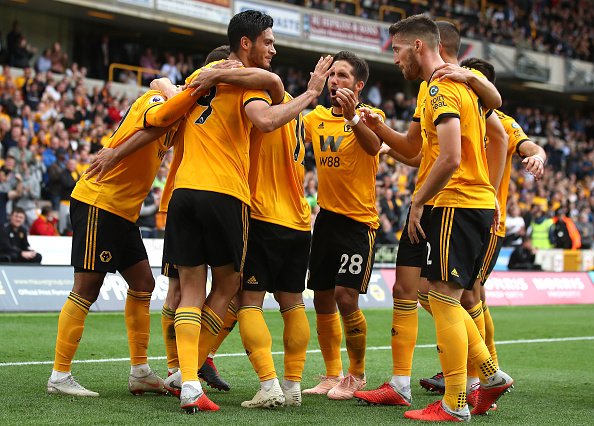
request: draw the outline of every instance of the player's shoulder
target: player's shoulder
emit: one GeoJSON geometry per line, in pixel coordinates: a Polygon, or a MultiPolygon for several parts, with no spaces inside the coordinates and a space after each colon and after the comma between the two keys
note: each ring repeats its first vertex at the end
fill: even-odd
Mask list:
{"type": "Polygon", "coordinates": [[[308,119],[328,117],[332,115],[331,109],[333,108],[329,107],[326,107],[322,105],[317,105],[317,106],[305,116],[310,118],[308,119]]]}
{"type": "Polygon", "coordinates": [[[373,113],[378,114],[385,117],[385,113],[384,111],[380,109],[375,107],[368,104],[363,103],[359,103],[356,107],[356,109],[362,108],[366,108],[370,109],[373,113]]]}

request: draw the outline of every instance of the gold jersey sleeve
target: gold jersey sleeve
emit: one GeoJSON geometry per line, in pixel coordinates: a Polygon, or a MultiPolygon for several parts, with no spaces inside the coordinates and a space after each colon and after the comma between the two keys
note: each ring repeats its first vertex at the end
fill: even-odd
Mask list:
{"type": "MultiPolygon", "coordinates": [[[[210,89],[209,93],[198,99],[196,104],[186,115],[183,137],[184,141],[183,156],[176,174],[174,187],[217,192],[232,196],[250,205],[250,192],[248,183],[250,134],[253,127],[244,110],[246,104],[256,99],[261,99],[271,104],[271,99],[265,91],[251,90],[225,84],[218,84],[210,89]]],[[[199,69],[186,80],[191,81],[200,71],[199,69]]]]}
{"type": "MultiPolygon", "coordinates": [[[[132,222],[136,222],[143,202],[146,197],[163,158],[170,146],[178,126],[176,122],[165,134],[153,142],[146,145],[128,156],[105,175],[100,182],[96,182],[94,178],[89,179],[81,178],[77,183],[71,195],[75,199],[110,212],[132,222]]],[[[153,108],[158,108],[163,104],[164,99],[159,92],[151,90],[140,97],[132,104],[122,119],[118,127],[108,140],[106,147],[115,148],[129,139],[132,135],[146,127],[145,116],[148,111],[153,108]]]]}
{"type": "Polygon", "coordinates": [[[459,166],[443,189],[435,197],[435,207],[455,207],[466,208],[495,209],[495,191],[489,180],[486,153],[486,130],[485,113],[478,97],[467,85],[450,81],[450,80],[430,82],[425,105],[425,126],[423,130],[426,134],[428,143],[432,150],[438,148],[437,127],[441,121],[449,117],[454,117],[460,120],[461,140],[461,160],[459,166]]]}
{"type": "MultiPolygon", "coordinates": [[[[319,106],[304,117],[306,141],[311,141],[316,159],[318,178],[318,203],[321,208],[343,215],[376,229],[380,226],[376,206],[376,193],[375,188],[378,165],[378,156],[369,156],[357,141],[354,133],[350,126],[346,124],[342,115],[334,115],[331,108],[319,106]]],[[[385,113],[377,108],[367,107],[385,119],[385,113]]]]}
{"type": "Polygon", "coordinates": [[[416,105],[412,120],[417,122],[421,122],[421,116],[424,104],[427,91],[427,82],[423,80],[420,85],[418,92],[416,105]]]}
{"type": "Polygon", "coordinates": [[[166,213],[168,210],[168,205],[174,189],[175,177],[183,156],[184,142],[183,136],[185,129],[186,121],[182,120],[177,131],[173,137],[172,145],[173,149],[173,155],[161,197],[159,208],[159,211],[166,213]]]}
{"type": "Polygon", "coordinates": [[[506,232],[505,223],[507,212],[507,200],[511,175],[512,159],[513,155],[517,150],[521,143],[529,139],[519,124],[511,117],[498,110],[493,110],[501,122],[508,136],[508,145],[504,172],[500,186],[497,195],[498,202],[500,207],[501,215],[499,227],[496,235],[504,237],[506,232]]]}
{"type": "MultiPolygon", "coordinates": [[[[426,82],[422,80],[417,97],[417,104],[414,115],[413,120],[418,116],[418,121],[420,122],[422,138],[421,161],[417,173],[417,180],[413,194],[413,198],[425,181],[439,153],[439,146],[432,148],[428,143],[425,130],[424,132],[425,122],[425,102],[426,100],[428,87],[426,82]]],[[[434,197],[425,204],[430,206],[434,204],[434,197]]]]}
{"type": "MultiPolygon", "coordinates": [[[[303,163],[305,155],[303,117],[300,113],[296,118],[273,132],[263,133],[256,128],[253,128],[250,149],[250,160],[249,183],[251,194],[251,205],[250,216],[255,219],[276,224],[297,230],[306,231],[311,230],[311,213],[309,205],[305,198],[303,185],[304,175],[304,167],[303,163]]],[[[286,92],[282,103],[288,102],[293,98],[286,92]]]]}

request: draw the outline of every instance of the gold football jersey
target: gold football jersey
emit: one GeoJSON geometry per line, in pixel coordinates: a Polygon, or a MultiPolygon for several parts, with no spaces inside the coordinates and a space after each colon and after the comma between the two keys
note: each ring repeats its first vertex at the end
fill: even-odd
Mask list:
{"type": "MultiPolygon", "coordinates": [[[[375,188],[378,165],[378,155],[374,156],[367,154],[357,141],[354,133],[350,126],[344,121],[343,115],[335,115],[331,108],[318,106],[304,118],[305,124],[306,141],[311,141],[316,159],[318,178],[318,203],[321,208],[343,215],[376,229],[380,226],[376,206],[376,193],[375,188]]],[[[366,106],[385,119],[385,113],[378,109],[362,104],[357,106],[366,106]]]]}
{"type": "MultiPolygon", "coordinates": [[[[261,99],[271,104],[271,99],[266,92],[258,90],[250,90],[226,84],[218,84],[210,89],[208,94],[197,99],[196,105],[186,114],[183,138],[184,142],[183,156],[175,177],[174,188],[185,188],[223,193],[234,197],[249,205],[250,201],[250,192],[248,183],[249,163],[249,142],[253,125],[244,111],[244,105],[256,99],[261,99]]],[[[185,81],[190,82],[201,70],[197,70],[185,81]]]]}
{"type": "MultiPolygon", "coordinates": [[[[304,175],[304,167],[303,163],[305,155],[303,117],[301,112],[297,117],[278,129],[268,133],[263,133],[256,128],[253,129],[250,150],[250,160],[249,183],[251,194],[251,217],[255,219],[276,224],[298,230],[307,231],[311,229],[311,213],[309,205],[305,198],[303,185],[304,175]]],[[[286,92],[282,103],[288,102],[293,98],[286,92]]]]}
{"type": "MultiPolygon", "coordinates": [[[[132,222],[136,222],[142,205],[150,189],[163,157],[171,145],[173,136],[177,128],[177,122],[164,135],[134,152],[120,162],[97,183],[94,178],[87,179],[83,177],[77,183],[71,195],[75,199],[110,212],[132,222]]],[[[146,127],[145,116],[147,112],[153,108],[160,108],[165,100],[158,91],[150,90],[135,101],[123,117],[118,127],[109,139],[106,147],[115,148],[129,139],[132,135],[146,127]]]]}
{"type": "Polygon", "coordinates": [[[485,112],[478,97],[469,86],[448,80],[440,81],[435,80],[429,84],[425,104],[425,113],[422,119],[422,130],[432,150],[438,150],[437,126],[443,118],[454,117],[460,119],[461,141],[461,159],[459,167],[453,174],[450,180],[435,198],[434,205],[438,207],[452,207],[490,209],[495,209],[495,191],[489,180],[486,152],[486,131],[485,112]]]}

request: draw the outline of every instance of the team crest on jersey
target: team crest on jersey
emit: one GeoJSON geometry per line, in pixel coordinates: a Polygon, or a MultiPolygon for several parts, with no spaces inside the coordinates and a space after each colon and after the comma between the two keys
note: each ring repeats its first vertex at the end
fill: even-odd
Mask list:
{"type": "Polygon", "coordinates": [[[104,251],[99,255],[100,259],[103,263],[107,263],[111,261],[112,257],[112,255],[110,251],[104,251]]]}
{"type": "Polygon", "coordinates": [[[439,92],[439,88],[436,86],[431,86],[429,90],[429,92],[430,96],[434,96],[439,92]]]}
{"type": "Polygon", "coordinates": [[[162,96],[156,95],[152,97],[149,103],[160,103],[164,102],[164,98],[162,96]]]}

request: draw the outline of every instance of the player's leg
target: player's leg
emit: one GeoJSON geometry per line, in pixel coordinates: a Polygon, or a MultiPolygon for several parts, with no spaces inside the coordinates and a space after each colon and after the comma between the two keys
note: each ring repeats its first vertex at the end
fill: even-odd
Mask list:
{"type": "Polygon", "coordinates": [[[336,302],[342,318],[349,364],[348,373],[343,380],[328,393],[328,399],[350,399],[356,391],[362,390],[366,386],[365,364],[367,329],[366,319],[358,304],[360,294],[366,294],[373,266],[375,246],[375,230],[363,224],[344,217],[334,221],[339,238],[333,242],[338,246],[341,260],[336,282],[335,295],[336,302]]]}
{"type": "Polygon", "coordinates": [[[342,330],[340,318],[336,305],[334,293],[336,275],[339,268],[339,262],[340,258],[334,247],[334,236],[332,220],[333,214],[325,210],[321,209],[316,218],[312,238],[309,262],[309,276],[307,284],[307,288],[314,291],[314,306],[316,313],[316,326],[319,345],[325,365],[325,375],[321,376],[319,384],[312,388],[303,390],[303,394],[326,394],[342,379],[342,365],[340,349],[342,337],[342,330]]]}

